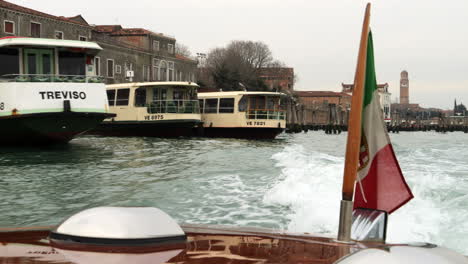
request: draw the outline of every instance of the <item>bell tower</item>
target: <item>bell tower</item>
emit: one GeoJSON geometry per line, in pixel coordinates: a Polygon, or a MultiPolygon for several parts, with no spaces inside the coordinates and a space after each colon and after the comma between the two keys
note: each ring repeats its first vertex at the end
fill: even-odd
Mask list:
{"type": "Polygon", "coordinates": [[[401,72],[400,87],[400,104],[409,104],[409,85],[408,72],[405,70],[401,72]]]}

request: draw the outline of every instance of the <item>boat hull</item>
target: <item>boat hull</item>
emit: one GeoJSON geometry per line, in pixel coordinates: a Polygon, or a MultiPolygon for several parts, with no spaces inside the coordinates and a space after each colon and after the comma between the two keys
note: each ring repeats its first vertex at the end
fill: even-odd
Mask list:
{"type": "Polygon", "coordinates": [[[203,130],[203,136],[210,137],[230,138],[249,139],[274,139],[285,130],[282,128],[276,128],[254,127],[235,127],[231,128],[211,127],[205,127],[203,130]]]}
{"type": "Polygon", "coordinates": [[[0,145],[36,145],[59,144],[63,144],[68,142],[76,136],[81,134],[95,127],[105,119],[114,115],[105,113],[69,112],[55,112],[51,113],[41,113],[17,115],[8,116],[0,118],[0,145]]]}
{"type": "Polygon", "coordinates": [[[192,119],[179,120],[168,120],[146,121],[104,121],[96,128],[88,132],[88,134],[106,136],[131,137],[139,136],[146,137],[162,137],[167,138],[186,137],[193,136],[193,129],[202,122],[200,120],[192,119]]]}
{"type": "Polygon", "coordinates": [[[297,234],[254,228],[240,228],[200,225],[186,225],[181,227],[189,239],[186,243],[146,244],[131,244],[124,246],[94,243],[84,243],[73,241],[63,241],[51,239],[50,232],[56,227],[46,227],[7,229],[0,229],[0,263],[135,263],[178,263],[193,264],[206,263],[229,264],[270,263],[320,263],[324,264],[343,263],[466,263],[466,257],[431,244],[423,243],[419,245],[389,244],[374,242],[340,243],[331,238],[306,234],[297,234]]]}

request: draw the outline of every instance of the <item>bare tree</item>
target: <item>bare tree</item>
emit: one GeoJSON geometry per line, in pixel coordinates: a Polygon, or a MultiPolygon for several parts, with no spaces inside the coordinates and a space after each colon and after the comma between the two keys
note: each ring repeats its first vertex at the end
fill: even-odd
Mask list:
{"type": "Polygon", "coordinates": [[[175,53],[186,57],[189,58],[191,58],[191,52],[189,48],[185,45],[180,43],[176,43],[175,48],[175,53]]]}
{"type": "Polygon", "coordinates": [[[213,49],[208,53],[207,60],[207,67],[211,73],[214,82],[218,87],[224,90],[240,90],[246,88],[250,90],[266,90],[267,88],[258,76],[259,69],[265,67],[274,61],[270,50],[266,44],[261,42],[245,41],[233,41],[226,47],[213,49]]]}

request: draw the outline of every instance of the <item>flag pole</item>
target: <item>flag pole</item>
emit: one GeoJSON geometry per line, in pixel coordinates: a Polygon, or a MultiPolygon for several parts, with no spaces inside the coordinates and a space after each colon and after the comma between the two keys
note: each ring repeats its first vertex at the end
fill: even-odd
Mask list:
{"type": "Polygon", "coordinates": [[[359,162],[359,156],[361,136],[361,125],[364,87],[365,83],[367,48],[369,29],[371,4],[367,3],[362,31],[354,83],[353,94],[351,104],[351,110],[348,122],[348,133],[345,160],[341,206],[340,207],[340,215],[338,235],[338,241],[347,242],[351,242],[351,231],[353,202],[354,190],[359,162]]]}

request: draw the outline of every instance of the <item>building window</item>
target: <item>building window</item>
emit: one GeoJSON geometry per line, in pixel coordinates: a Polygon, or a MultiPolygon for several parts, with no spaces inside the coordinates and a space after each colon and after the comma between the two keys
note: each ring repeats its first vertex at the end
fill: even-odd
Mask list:
{"type": "Polygon", "coordinates": [[[55,31],[55,39],[64,39],[64,33],[61,31],[55,31]]]}
{"type": "Polygon", "coordinates": [[[159,76],[159,80],[164,81],[168,80],[167,79],[167,65],[166,61],[162,61],[161,60],[159,69],[160,73],[159,76]]]}
{"type": "Polygon", "coordinates": [[[110,59],[108,59],[107,62],[107,75],[109,78],[113,78],[114,76],[114,60],[110,59]]]}
{"type": "Polygon", "coordinates": [[[15,34],[15,23],[12,21],[6,21],[5,19],[4,24],[4,32],[8,34],[15,34]]]}
{"type": "Polygon", "coordinates": [[[160,50],[159,47],[159,41],[157,41],[153,40],[153,51],[159,51],[160,50]]]}
{"type": "Polygon", "coordinates": [[[30,33],[31,37],[40,38],[41,36],[41,23],[31,22],[30,27],[30,33]]]}
{"type": "Polygon", "coordinates": [[[115,68],[115,73],[117,74],[121,74],[121,66],[120,65],[116,65],[115,68]]]}
{"type": "Polygon", "coordinates": [[[83,36],[79,36],[79,40],[82,41],[87,41],[87,37],[83,36]]]}
{"type": "Polygon", "coordinates": [[[157,59],[153,59],[153,80],[155,81],[159,80],[159,65],[160,61],[157,59]]]}
{"type": "Polygon", "coordinates": [[[101,75],[100,66],[100,57],[95,57],[94,61],[95,69],[95,74],[96,76],[100,76],[101,75]]]}
{"type": "Polygon", "coordinates": [[[149,81],[150,75],[150,67],[145,65],[143,65],[143,81],[149,81]]]}
{"type": "Polygon", "coordinates": [[[172,44],[168,44],[168,52],[171,54],[175,53],[174,52],[174,45],[172,44]]]}
{"type": "Polygon", "coordinates": [[[173,81],[174,79],[174,62],[168,62],[168,79],[169,81],[173,81]]]}

